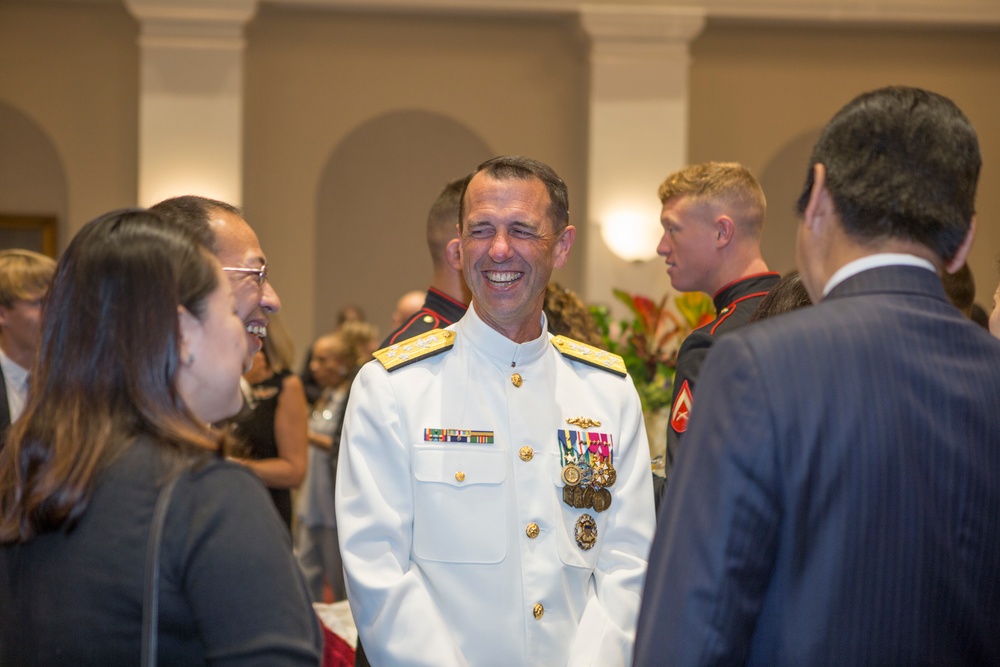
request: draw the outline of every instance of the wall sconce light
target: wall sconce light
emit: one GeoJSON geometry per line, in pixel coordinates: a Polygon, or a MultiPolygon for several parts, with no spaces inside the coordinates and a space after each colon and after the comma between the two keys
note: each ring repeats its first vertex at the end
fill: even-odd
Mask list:
{"type": "Polygon", "coordinates": [[[658,220],[659,211],[646,211],[631,209],[619,209],[606,216],[601,224],[601,236],[608,247],[617,257],[630,262],[643,262],[657,257],[656,249],[662,234],[662,228],[658,220]]]}

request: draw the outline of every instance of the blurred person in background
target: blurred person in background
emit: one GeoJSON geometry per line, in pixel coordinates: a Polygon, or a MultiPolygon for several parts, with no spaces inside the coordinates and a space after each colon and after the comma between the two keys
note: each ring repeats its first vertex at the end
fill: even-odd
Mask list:
{"type": "Polygon", "coordinates": [[[246,465],[258,475],[268,488],[280,516],[290,531],[292,514],[291,489],[299,487],[305,476],[308,444],[308,408],[301,380],[290,370],[293,354],[291,338],[278,317],[273,314],[268,325],[268,335],[263,341],[263,347],[254,356],[252,368],[244,375],[242,386],[247,406],[233,421],[234,432],[242,445],[235,460],[246,465]]]}
{"type": "Polygon", "coordinates": [[[973,275],[967,264],[963,264],[959,270],[953,273],[942,271],[940,275],[945,291],[953,305],[968,317],[972,319],[972,308],[974,304],[976,287],[973,275]]]}
{"type": "Polygon", "coordinates": [[[394,323],[395,330],[379,345],[383,348],[437,328],[444,328],[456,322],[465,314],[471,295],[463,276],[459,255],[458,227],[460,202],[465,179],[461,177],[446,184],[431,206],[426,221],[426,240],[432,264],[432,278],[424,300],[417,311],[399,324],[394,323]]]}
{"type": "Polygon", "coordinates": [[[548,331],[556,336],[563,335],[599,348],[604,348],[604,343],[593,317],[585,304],[572,290],[563,287],[556,282],[552,282],[546,287],[545,299],[543,309],[546,315],[547,327],[548,331]]]}
{"type": "Polygon", "coordinates": [[[309,421],[309,460],[305,483],[299,496],[296,554],[313,600],[321,603],[324,599],[324,585],[328,585],[335,601],[346,600],[346,593],[335,511],[334,493],[342,423],[351,383],[360,365],[370,358],[375,341],[375,328],[364,322],[349,322],[333,333],[320,337],[313,345],[310,367],[323,392],[314,405],[309,421]]]}
{"type": "Polygon", "coordinates": [[[41,334],[40,327],[42,304],[54,275],[56,263],[52,258],[29,250],[9,249],[0,251],[0,448],[5,433],[11,423],[20,415],[26,400],[29,373],[36,358],[41,334]]]}
{"type": "Polygon", "coordinates": [[[750,317],[748,323],[772,317],[801,308],[812,305],[812,301],[802,281],[801,276],[797,270],[792,270],[782,277],[776,285],[763,297],[750,317]]]}
{"type": "MultiPolygon", "coordinates": [[[[303,366],[299,376],[302,381],[308,405],[314,404],[322,392],[322,388],[316,381],[312,374],[311,363],[312,346],[309,346],[303,366]]],[[[334,331],[338,330],[347,324],[353,322],[366,323],[365,313],[359,305],[349,304],[338,311],[334,331]]]]}
{"type": "Polygon", "coordinates": [[[413,290],[405,293],[398,299],[391,320],[391,324],[394,329],[400,327],[421,309],[426,297],[426,292],[421,290],[413,290]]]}

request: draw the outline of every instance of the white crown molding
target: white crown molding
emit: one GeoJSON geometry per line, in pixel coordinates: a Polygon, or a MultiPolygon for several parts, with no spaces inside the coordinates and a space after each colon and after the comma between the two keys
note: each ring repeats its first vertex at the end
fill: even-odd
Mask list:
{"type": "Polygon", "coordinates": [[[141,27],[140,42],[141,46],[233,50],[241,50],[244,45],[243,28],[256,13],[259,0],[124,0],[125,6],[139,22],[141,27]]]}
{"type": "MultiPolygon", "coordinates": [[[[623,10],[645,8],[703,11],[706,18],[756,22],[781,22],[862,25],[893,25],[962,28],[1000,28],[1000,3],[996,0],[607,0],[598,6],[623,10]]],[[[595,4],[592,0],[260,0],[267,4],[368,12],[384,11],[414,13],[480,14],[579,14],[595,4]]]]}
{"type": "Polygon", "coordinates": [[[704,28],[706,17],[703,9],[691,8],[616,6],[589,4],[580,6],[580,24],[590,39],[592,56],[597,59],[634,60],[645,61],[651,59],[675,59],[678,53],[686,54],[688,45],[704,28]]]}

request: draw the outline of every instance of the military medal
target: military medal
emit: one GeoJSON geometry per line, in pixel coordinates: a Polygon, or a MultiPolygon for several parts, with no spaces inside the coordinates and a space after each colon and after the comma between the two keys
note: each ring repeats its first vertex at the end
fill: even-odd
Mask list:
{"type": "Polygon", "coordinates": [[[576,486],[580,483],[582,476],[582,472],[578,466],[572,463],[567,463],[562,470],[562,479],[568,486],[572,487],[576,486]]]}
{"type": "Polygon", "coordinates": [[[597,463],[593,468],[592,484],[598,488],[604,488],[609,485],[611,466],[606,461],[602,460],[597,463]]]}
{"type": "Polygon", "coordinates": [[[596,542],[597,538],[597,525],[593,518],[588,514],[582,514],[576,523],[575,530],[575,538],[579,547],[584,550],[588,550],[592,548],[596,542]]]}
{"type": "MultiPolygon", "coordinates": [[[[607,488],[614,485],[617,476],[612,462],[613,444],[610,434],[560,429],[558,435],[563,465],[561,476],[564,483],[563,492],[563,502],[576,509],[594,509],[599,512],[607,510],[611,504],[611,495],[607,488]]],[[[585,417],[573,417],[566,422],[580,426],[599,426],[600,422],[585,417]]]]}
{"type": "Polygon", "coordinates": [[[608,509],[612,502],[612,497],[610,492],[605,487],[595,492],[592,499],[593,509],[597,512],[602,512],[608,509]]]}

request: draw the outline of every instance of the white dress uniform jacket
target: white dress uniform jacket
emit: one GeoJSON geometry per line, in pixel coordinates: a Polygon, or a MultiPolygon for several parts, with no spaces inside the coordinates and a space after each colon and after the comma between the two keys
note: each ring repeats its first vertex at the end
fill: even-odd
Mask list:
{"type": "Polygon", "coordinates": [[[452,327],[454,348],[388,372],[377,360],[364,366],[353,385],[345,421],[336,491],[337,518],[351,606],[367,656],[373,665],[599,665],[603,667],[630,664],[648,553],[655,526],[648,445],[638,396],[630,379],[561,355],[548,334],[519,345],[488,327],[472,309],[452,327]],[[578,509],[563,503],[562,460],[558,432],[565,429],[609,434],[617,480],[609,489],[613,501],[607,510],[578,509]],[[493,443],[435,442],[427,429],[491,432],[493,443]],[[587,551],[577,544],[575,528],[584,513],[595,519],[597,542],[587,551]],[[601,423],[586,429],[566,422],[578,416],[601,423]]]}

